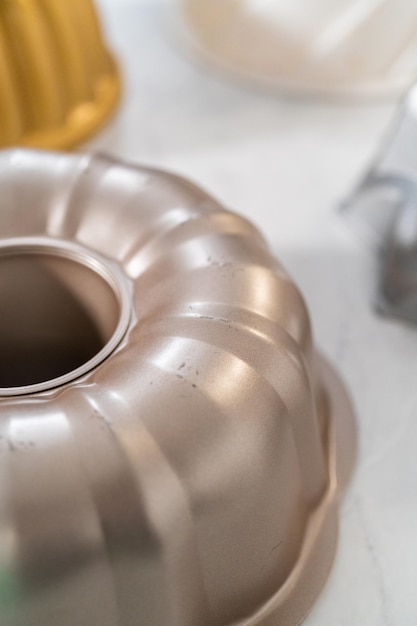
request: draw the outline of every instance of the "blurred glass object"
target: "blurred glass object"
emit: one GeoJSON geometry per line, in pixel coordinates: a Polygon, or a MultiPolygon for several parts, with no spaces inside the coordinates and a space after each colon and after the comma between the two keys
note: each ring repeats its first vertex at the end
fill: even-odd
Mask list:
{"type": "Polygon", "coordinates": [[[380,258],[379,285],[375,303],[380,312],[417,324],[417,86],[413,86],[403,100],[386,138],[367,172],[345,204],[345,214],[361,227],[361,231],[368,234],[372,243],[376,246],[380,258]]]}
{"type": "Polygon", "coordinates": [[[328,95],[353,95],[364,96],[394,94],[404,89],[417,74],[417,0],[179,0],[181,20],[190,43],[209,60],[241,77],[273,89],[282,89],[328,95]]]}

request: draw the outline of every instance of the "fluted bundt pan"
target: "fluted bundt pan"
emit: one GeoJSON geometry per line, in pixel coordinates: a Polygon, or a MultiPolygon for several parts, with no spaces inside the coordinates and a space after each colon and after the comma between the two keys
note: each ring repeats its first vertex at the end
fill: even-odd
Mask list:
{"type": "Polygon", "coordinates": [[[417,66],[415,50],[417,38],[417,3],[407,1],[400,3],[396,0],[362,0],[358,3],[347,0],[178,0],[180,20],[186,27],[184,34],[193,47],[206,59],[227,72],[239,78],[272,89],[282,89],[326,95],[371,96],[401,93],[417,76],[417,66]]]}
{"type": "Polygon", "coordinates": [[[67,148],[79,143],[101,126],[115,108],[120,95],[120,82],[115,62],[106,47],[92,0],[0,0],[0,146],[22,145],[38,147],[67,148]]]}
{"type": "Polygon", "coordinates": [[[295,626],[304,618],[325,582],[336,548],[338,497],[347,480],[353,458],[354,436],[350,403],[336,375],[314,351],[308,315],[301,294],[269,251],[259,232],[244,219],[228,211],[195,186],[175,176],[98,157],[12,151],[0,155],[0,355],[0,613],[2,626],[295,626]]]}

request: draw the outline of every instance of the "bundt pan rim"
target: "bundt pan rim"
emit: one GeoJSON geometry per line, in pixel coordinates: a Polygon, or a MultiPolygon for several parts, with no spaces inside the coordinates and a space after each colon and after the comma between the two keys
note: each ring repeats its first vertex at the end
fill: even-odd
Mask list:
{"type": "Polygon", "coordinates": [[[339,376],[326,357],[317,352],[316,361],[323,380],[327,402],[332,406],[328,444],[327,451],[328,456],[329,484],[325,495],[309,521],[309,527],[297,563],[284,585],[252,617],[233,623],[228,626],[296,626],[302,624],[314,607],[330,577],[337,550],[339,533],[339,512],[338,507],[352,477],[356,460],[357,438],[353,405],[339,376]]]}
{"type": "Polygon", "coordinates": [[[64,374],[41,382],[9,387],[0,387],[0,401],[2,397],[31,396],[56,389],[62,389],[72,382],[76,383],[95,369],[115,351],[126,335],[131,321],[130,300],[130,286],[117,265],[101,255],[72,242],[58,239],[53,240],[47,237],[24,237],[4,240],[0,238],[0,261],[7,257],[20,255],[24,256],[35,255],[54,257],[66,261],[73,261],[88,270],[92,271],[107,284],[112,291],[120,309],[119,318],[113,332],[100,350],[90,359],[75,369],[64,374]]]}
{"type": "MultiPolygon", "coordinates": [[[[187,237],[196,236],[201,248],[201,234],[209,234],[213,256],[218,253],[214,242],[223,237],[227,238],[227,220],[231,220],[238,242],[249,234],[250,243],[245,240],[243,248],[253,246],[252,254],[258,259],[259,265],[263,262],[272,264],[267,270],[278,279],[278,264],[273,265],[273,258],[262,244],[260,235],[247,221],[228,211],[186,180],[159,170],[138,167],[100,156],[66,155],[20,149],[3,151],[0,158],[9,168],[9,182],[11,186],[4,195],[7,202],[24,202],[26,195],[23,189],[10,191],[18,178],[22,177],[37,186],[37,193],[43,193],[47,187],[49,196],[48,207],[57,209],[64,198],[67,211],[74,210],[82,204],[81,194],[88,199],[86,212],[77,223],[74,238],[77,244],[89,248],[83,238],[92,233],[84,228],[88,216],[91,226],[98,215],[105,222],[110,220],[109,233],[112,242],[117,241],[118,234],[113,225],[115,203],[118,196],[111,196],[109,184],[117,185],[120,175],[127,193],[131,193],[130,202],[119,202],[126,208],[125,219],[136,218],[136,211],[149,211],[149,219],[157,219],[152,212],[157,208],[161,219],[158,228],[163,224],[168,228],[164,235],[179,237],[180,242],[188,241],[187,237]],[[199,225],[204,213],[207,224],[199,225]],[[222,224],[213,223],[213,214],[222,224]],[[43,173],[43,178],[36,173],[37,168],[43,173]],[[192,230],[185,235],[181,234],[188,228],[192,230]],[[99,199],[96,195],[99,188],[101,195],[99,199]],[[92,207],[93,197],[97,207],[92,207]],[[57,178],[53,183],[49,176],[57,178]],[[173,218],[173,206],[177,212],[173,218]]],[[[291,351],[296,343],[296,354],[302,369],[307,368],[307,360],[315,379],[308,383],[315,388],[315,403],[323,435],[323,457],[325,476],[324,488],[312,498],[313,505],[309,508],[305,526],[297,547],[297,553],[285,580],[279,583],[277,591],[273,590],[243,618],[224,619],[220,622],[213,620],[212,611],[199,613],[197,621],[187,618],[187,625],[198,623],[210,625],[220,623],[231,626],[276,626],[278,619],[280,626],[294,626],[302,621],[313,605],[325,583],[335,554],[337,539],[339,497],[345,488],[352,469],[356,439],[352,407],[343,386],[334,371],[317,352],[311,353],[309,340],[293,323],[291,335],[304,337],[301,343],[290,337],[288,328],[284,326],[282,340],[287,342],[291,351]]],[[[137,324],[137,310],[134,310],[128,333],[107,361],[81,378],[68,383],[64,386],[24,397],[26,418],[30,413],[30,407],[47,404],[57,408],[63,399],[84,405],[87,397],[97,398],[97,385],[111,379],[104,374],[105,364],[109,359],[122,358],[124,349],[131,339],[130,334],[137,324]]],[[[216,283],[224,280],[241,281],[243,272],[232,270],[240,270],[237,260],[231,270],[227,261],[238,253],[229,251],[225,260],[207,265],[207,259],[203,259],[204,272],[213,272],[216,283]]],[[[63,234],[53,230],[58,222],[46,212],[41,225],[32,213],[32,220],[20,225],[31,232],[24,234],[19,231],[19,237],[39,235],[39,228],[48,228],[47,236],[55,241],[63,234]]],[[[284,285],[286,299],[294,298],[304,324],[308,324],[302,299],[289,280],[284,285]]],[[[179,367],[170,372],[169,384],[182,385],[183,371],[182,356],[178,355],[179,367]]],[[[0,398],[0,414],[5,417],[4,409],[8,411],[14,402],[19,403],[19,397],[4,397],[0,398]]],[[[197,393],[200,380],[193,374],[193,378],[184,382],[194,382],[188,393],[197,393]]],[[[232,323],[227,331],[227,320],[219,317],[216,323],[228,333],[235,328],[232,323]]],[[[98,242],[98,234],[95,240],[98,247],[92,247],[95,254],[104,254],[103,241],[98,242]]],[[[261,334],[268,332],[273,323],[267,320],[264,326],[260,325],[257,332],[261,334]]],[[[281,403],[285,410],[283,420],[294,419],[289,407],[281,403]]],[[[201,322],[209,326],[213,323],[202,309],[201,322]]],[[[187,248],[180,263],[190,263],[190,252],[187,248]]],[[[145,260],[155,260],[152,256],[152,247],[147,246],[145,260]]],[[[157,324],[153,331],[160,339],[164,337],[157,324]]],[[[59,228],[67,227],[61,211],[59,228]]],[[[259,470],[254,460],[254,465],[245,476],[259,470]]],[[[148,339],[147,331],[141,337],[146,347],[148,339]]],[[[4,460],[0,439],[0,464],[4,460]]],[[[87,429],[93,428],[94,422],[88,419],[87,429]]],[[[32,207],[36,214],[36,205],[42,206],[41,202],[35,202],[32,207]]],[[[175,473],[179,480],[183,480],[177,467],[175,473]]],[[[120,258],[111,257],[112,262],[121,263],[120,258]]],[[[136,271],[144,271],[132,266],[131,258],[129,267],[136,271]]],[[[185,338],[177,328],[175,336],[185,338]]],[[[161,450],[168,461],[167,451],[161,446],[161,450]]],[[[0,436],[4,424],[0,418],[0,436]]],[[[118,617],[124,625],[124,613],[118,617]]],[[[270,554],[279,552],[275,545],[270,554]]],[[[14,215],[19,222],[19,212],[14,211],[14,215]]],[[[119,430],[111,436],[121,437],[119,430]]],[[[198,255],[200,248],[191,248],[198,255]]],[[[114,430],[114,426],[107,424],[106,428],[114,430]]],[[[246,323],[236,319],[236,325],[246,323]]],[[[172,624],[182,623],[172,619],[172,624]]],[[[15,622],[11,621],[9,626],[15,626],[15,622]]],[[[261,379],[266,374],[260,371],[261,379]]],[[[271,359],[269,369],[274,365],[271,359]]],[[[188,311],[188,316],[196,313],[188,311]]],[[[229,351],[225,345],[225,355],[229,351]]],[[[121,245],[118,252],[125,248],[121,245]]],[[[268,472],[276,471],[271,467],[268,472]]],[[[126,618],[126,624],[132,623],[126,618]]],[[[143,254],[140,260],[144,262],[143,254]]],[[[292,424],[291,429],[297,428],[292,424]]]]}

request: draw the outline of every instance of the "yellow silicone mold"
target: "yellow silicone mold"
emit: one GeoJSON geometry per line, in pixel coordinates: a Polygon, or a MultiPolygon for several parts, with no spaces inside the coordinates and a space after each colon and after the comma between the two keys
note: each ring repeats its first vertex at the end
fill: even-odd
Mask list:
{"type": "Polygon", "coordinates": [[[95,8],[91,0],[0,0],[0,147],[15,145],[35,146],[45,148],[69,148],[85,139],[100,127],[114,110],[120,95],[120,80],[116,64],[105,44],[95,8]]]}

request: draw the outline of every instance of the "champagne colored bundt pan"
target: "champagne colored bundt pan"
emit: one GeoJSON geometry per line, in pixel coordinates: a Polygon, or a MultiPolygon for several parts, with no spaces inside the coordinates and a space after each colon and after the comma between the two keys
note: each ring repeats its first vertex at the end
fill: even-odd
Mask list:
{"type": "Polygon", "coordinates": [[[338,499],[350,473],[355,439],[350,403],[333,370],[314,352],[308,315],[301,294],[269,251],[259,232],[243,218],[227,211],[203,191],[179,177],[98,157],[17,151],[0,153],[0,310],[0,610],[2,626],[294,626],[303,620],[325,582],[336,548],[338,499]]]}
{"type": "Polygon", "coordinates": [[[106,120],[114,110],[120,95],[120,82],[116,64],[107,50],[101,34],[96,12],[91,0],[0,0],[0,147],[19,145],[47,148],[68,148],[82,141],[95,132],[106,120]]]}

